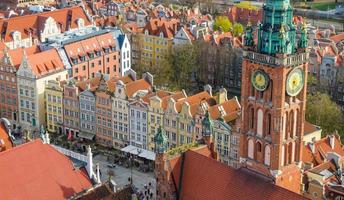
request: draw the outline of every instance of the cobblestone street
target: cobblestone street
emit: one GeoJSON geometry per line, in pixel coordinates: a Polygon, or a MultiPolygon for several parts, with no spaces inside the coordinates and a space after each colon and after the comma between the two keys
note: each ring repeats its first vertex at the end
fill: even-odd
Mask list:
{"type": "MultiPolygon", "coordinates": [[[[100,170],[102,174],[101,176],[102,182],[103,182],[108,180],[108,176],[107,171],[111,169],[113,170],[115,175],[112,179],[116,182],[118,188],[122,187],[128,184],[129,182],[128,178],[131,177],[131,171],[130,167],[128,168],[118,165],[114,168],[109,168],[107,165],[108,163],[106,156],[100,154],[93,157],[93,163],[95,164],[99,163],[100,166],[100,170]]],[[[144,173],[139,171],[133,167],[132,172],[133,179],[133,183],[139,190],[143,190],[145,183],[147,186],[149,182],[152,183],[152,190],[155,191],[155,181],[153,172],[148,172],[144,173]]]]}

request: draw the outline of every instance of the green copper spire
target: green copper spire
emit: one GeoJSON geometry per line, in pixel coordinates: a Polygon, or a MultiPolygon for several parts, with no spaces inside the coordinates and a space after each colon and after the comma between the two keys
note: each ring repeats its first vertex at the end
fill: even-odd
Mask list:
{"type": "Polygon", "coordinates": [[[308,44],[307,29],[306,24],[304,21],[301,28],[301,37],[299,41],[298,47],[303,49],[307,48],[308,44]]]}
{"type": "Polygon", "coordinates": [[[250,47],[254,46],[253,33],[253,29],[250,22],[249,21],[245,30],[244,39],[244,45],[250,47]]]}
{"type": "Polygon", "coordinates": [[[212,134],[213,130],[213,123],[211,119],[210,118],[209,112],[207,111],[205,115],[205,117],[202,121],[202,136],[210,136],[212,134]]]}
{"type": "Polygon", "coordinates": [[[156,153],[165,153],[168,147],[167,146],[168,139],[166,135],[164,130],[163,130],[161,126],[158,129],[158,131],[155,136],[154,139],[155,145],[155,149],[156,153]]]}
{"type": "Polygon", "coordinates": [[[293,54],[295,51],[296,31],[295,26],[293,22],[293,10],[290,4],[290,0],[267,0],[263,8],[264,12],[262,24],[259,25],[258,36],[258,50],[262,53],[271,55],[280,54],[293,54]]]}

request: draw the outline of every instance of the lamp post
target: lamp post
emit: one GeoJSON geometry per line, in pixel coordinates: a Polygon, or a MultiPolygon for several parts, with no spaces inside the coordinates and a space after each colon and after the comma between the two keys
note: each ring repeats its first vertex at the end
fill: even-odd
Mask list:
{"type": "Polygon", "coordinates": [[[129,158],[130,162],[131,174],[130,183],[132,187],[133,184],[132,171],[132,156],[131,153],[129,158]]]}

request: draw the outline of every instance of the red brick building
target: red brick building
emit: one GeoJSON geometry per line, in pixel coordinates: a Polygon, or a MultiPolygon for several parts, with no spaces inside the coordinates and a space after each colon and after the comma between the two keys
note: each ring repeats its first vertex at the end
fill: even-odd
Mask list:
{"type": "Polygon", "coordinates": [[[267,1],[267,6],[264,7],[264,20],[258,31],[258,43],[254,44],[250,26],[246,31],[244,40],[245,44],[243,55],[242,78],[241,98],[242,114],[240,149],[240,160],[243,166],[251,169],[257,172],[273,179],[276,185],[283,187],[297,193],[301,192],[301,168],[305,117],[307,83],[308,61],[309,55],[305,48],[306,41],[302,41],[297,45],[292,42],[292,37],[297,34],[291,30],[284,31],[284,24],[292,24],[292,10],[280,10],[279,14],[289,16],[279,21],[275,21],[279,16],[275,15],[271,15],[269,8],[273,7],[280,8],[282,3],[287,2],[267,1]],[[264,27],[271,23],[275,23],[274,26],[280,26],[282,30],[276,30],[272,33],[268,34],[264,27]],[[285,39],[289,41],[289,44],[284,44],[285,39]]]}
{"type": "Polygon", "coordinates": [[[96,73],[100,73],[109,75],[111,77],[119,77],[120,73],[119,60],[120,60],[118,47],[111,33],[106,33],[104,34],[98,35],[87,39],[70,43],[64,46],[67,56],[72,66],[72,70],[69,74],[74,78],[78,80],[84,80],[95,77],[96,73]]]}

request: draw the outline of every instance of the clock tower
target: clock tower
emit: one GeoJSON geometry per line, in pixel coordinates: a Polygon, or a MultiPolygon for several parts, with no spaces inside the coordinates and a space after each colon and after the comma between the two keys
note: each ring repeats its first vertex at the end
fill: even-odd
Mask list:
{"type": "Polygon", "coordinates": [[[242,112],[240,142],[240,161],[243,166],[251,169],[270,178],[278,185],[295,192],[300,193],[301,177],[301,163],[305,115],[307,75],[308,59],[306,29],[303,25],[300,36],[296,34],[296,26],[293,22],[293,11],[291,6],[289,0],[267,0],[263,8],[264,12],[262,24],[259,24],[256,31],[249,24],[245,30],[242,73],[242,83],[241,96],[242,112]],[[253,40],[255,31],[257,34],[258,41],[253,40]]]}

